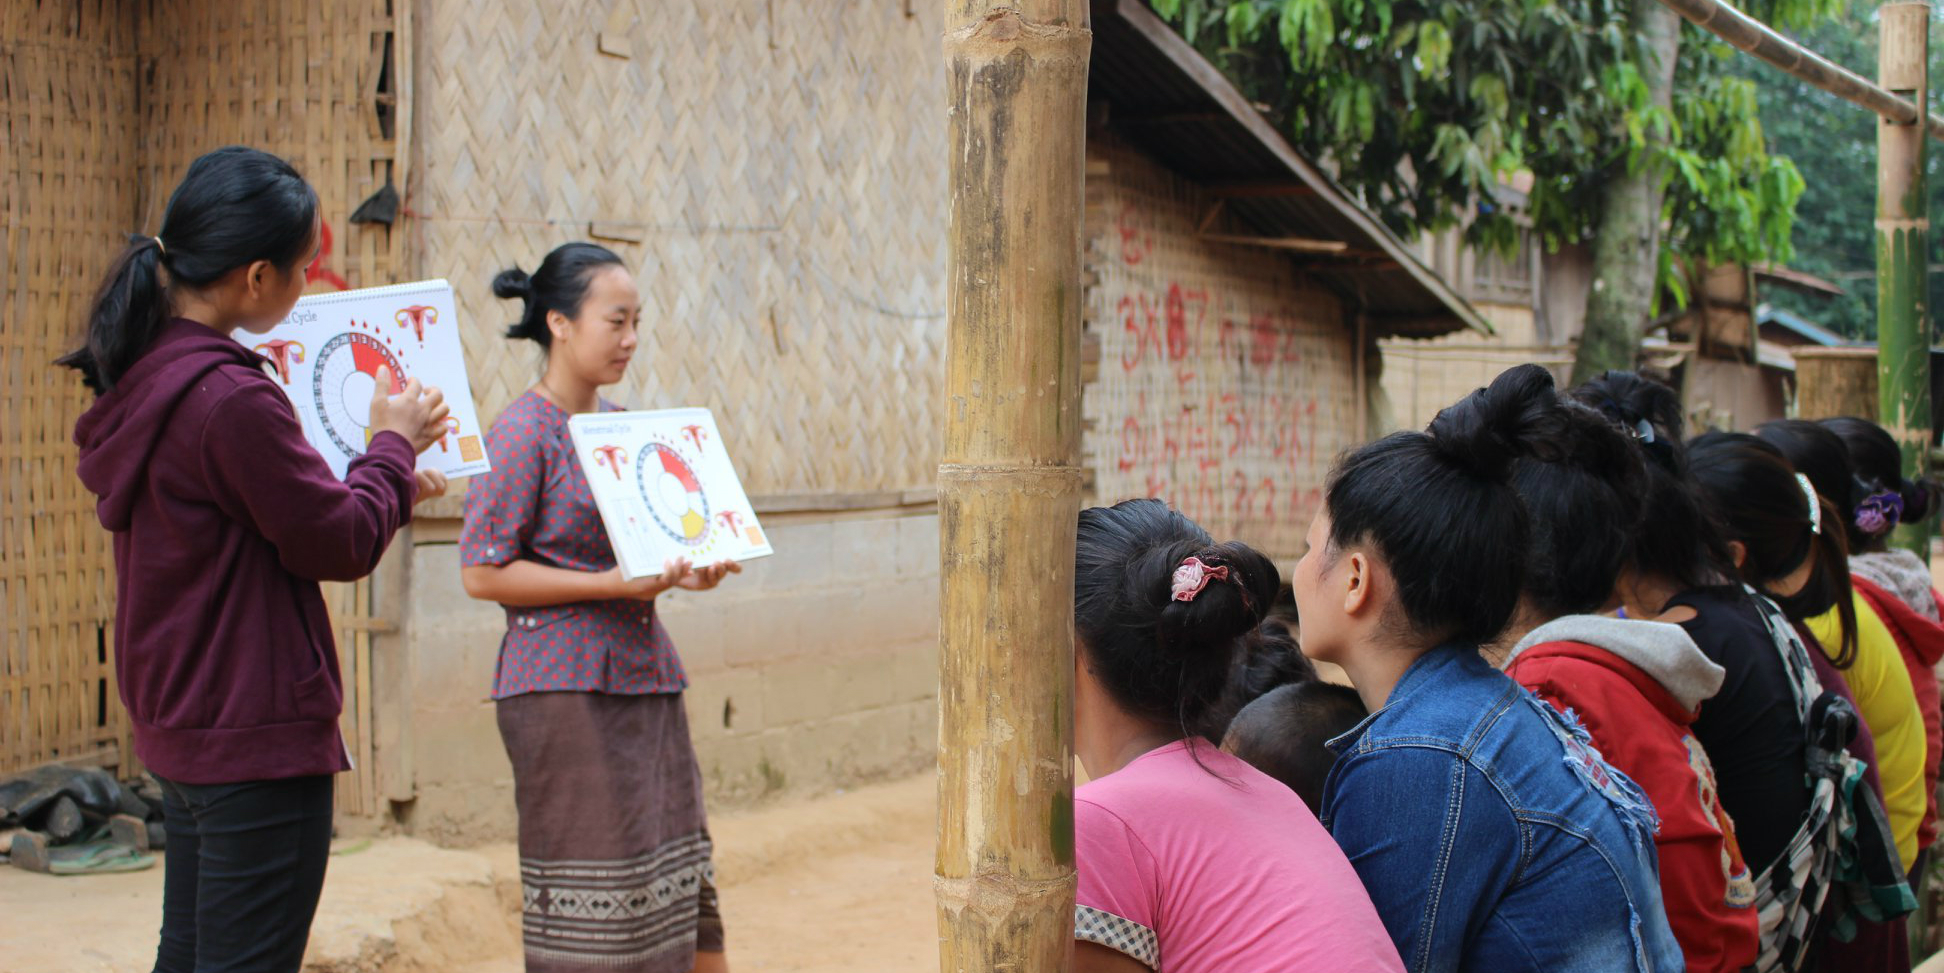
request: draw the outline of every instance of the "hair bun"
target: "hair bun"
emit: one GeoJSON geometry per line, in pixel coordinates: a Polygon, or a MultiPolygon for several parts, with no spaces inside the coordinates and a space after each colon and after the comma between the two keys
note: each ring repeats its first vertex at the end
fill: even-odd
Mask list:
{"type": "Polygon", "coordinates": [[[499,273],[492,282],[493,293],[501,299],[529,299],[533,292],[531,278],[527,273],[515,266],[499,273]]]}
{"type": "Polygon", "coordinates": [[[1207,547],[1190,555],[1212,570],[1226,569],[1224,578],[1208,580],[1189,600],[1179,600],[1174,596],[1173,575],[1187,557],[1168,565],[1170,582],[1162,591],[1167,601],[1161,613],[1159,629],[1164,644],[1186,650],[1203,646],[1230,647],[1235,639],[1258,628],[1280,591],[1281,577],[1272,560],[1244,544],[1231,542],[1207,547]]]}
{"type": "Polygon", "coordinates": [[[1907,523],[1920,521],[1928,515],[1932,502],[1933,486],[1927,482],[1913,481],[1906,478],[1901,481],[1900,490],[1903,506],[1901,521],[1907,523]]]}
{"type": "Polygon", "coordinates": [[[1511,464],[1521,456],[1550,454],[1562,445],[1557,394],[1552,374],[1540,365],[1524,364],[1501,373],[1490,386],[1480,389],[1437,414],[1426,430],[1438,455],[1476,476],[1501,481],[1509,475],[1511,464]]]}

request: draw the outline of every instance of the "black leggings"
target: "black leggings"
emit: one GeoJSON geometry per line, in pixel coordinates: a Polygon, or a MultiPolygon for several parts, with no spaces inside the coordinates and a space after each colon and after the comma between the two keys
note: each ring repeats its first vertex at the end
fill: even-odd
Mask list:
{"type": "Polygon", "coordinates": [[[321,776],[215,785],[178,784],[158,777],[164,796],[166,834],[163,921],[154,973],[298,973],[325,876],[332,828],[333,777],[321,776]]]}

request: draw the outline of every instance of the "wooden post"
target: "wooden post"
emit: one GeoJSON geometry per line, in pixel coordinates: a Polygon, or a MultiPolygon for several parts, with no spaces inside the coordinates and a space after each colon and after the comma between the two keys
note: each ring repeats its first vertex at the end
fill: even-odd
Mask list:
{"type": "MultiPolygon", "coordinates": [[[[1927,309],[1928,200],[1925,175],[1925,126],[1917,123],[1927,117],[1928,2],[1885,3],[1880,9],[1879,84],[1886,90],[1913,103],[1917,117],[1911,124],[1879,117],[1877,235],[1879,420],[1900,444],[1908,476],[1921,479],[1929,470],[1930,416],[1930,321],[1927,309]]],[[[1928,557],[1929,522],[1900,526],[1894,537],[1895,543],[1928,557]]]]}
{"type": "Polygon", "coordinates": [[[1086,82],[1091,41],[1085,0],[947,0],[944,45],[948,69],[950,226],[946,420],[939,489],[941,556],[940,808],[935,880],[942,970],[952,973],[1064,971],[1071,966],[1074,892],[1072,786],[1073,570],[1079,496],[1081,265],[1086,82]]]}

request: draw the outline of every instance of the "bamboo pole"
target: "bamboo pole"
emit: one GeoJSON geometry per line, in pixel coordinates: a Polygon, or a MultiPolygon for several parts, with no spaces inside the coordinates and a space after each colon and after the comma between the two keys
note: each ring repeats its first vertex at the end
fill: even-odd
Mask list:
{"type": "MultiPolygon", "coordinates": [[[[1925,174],[1925,134],[1920,126],[1884,119],[1879,119],[1877,216],[1879,421],[1901,445],[1907,475],[1920,479],[1929,469],[1930,417],[1930,320],[1927,307],[1928,203],[1925,174]]],[[[1879,82],[1885,88],[1911,100],[1921,117],[1927,104],[1928,2],[1887,3],[1880,8],[1879,82]]],[[[1929,522],[1899,526],[1894,542],[1928,558],[1929,522]]]]}
{"type": "Polygon", "coordinates": [[[1905,126],[1924,118],[1929,136],[1944,140],[1944,119],[1928,113],[1925,100],[1876,85],[1860,76],[1815,54],[1720,0],[1660,0],[1700,28],[1706,29],[1731,45],[1762,60],[1803,81],[1905,126]]]}
{"type": "Polygon", "coordinates": [[[1086,81],[1091,41],[1085,0],[947,0],[944,46],[948,69],[951,209],[945,435],[940,470],[941,588],[940,801],[935,883],[942,971],[1066,971],[1073,950],[1072,583],[1081,478],[1076,462],[1080,429],[1081,225],[1086,81]]]}

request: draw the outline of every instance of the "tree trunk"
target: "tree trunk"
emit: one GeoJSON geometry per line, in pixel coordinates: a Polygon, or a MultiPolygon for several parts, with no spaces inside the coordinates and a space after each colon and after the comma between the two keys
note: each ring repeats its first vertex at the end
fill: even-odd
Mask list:
{"type": "MultiPolygon", "coordinates": [[[[1878,199],[1875,225],[1877,244],[1879,421],[1901,445],[1906,476],[1920,480],[1928,473],[1931,433],[1930,360],[1931,330],[1927,306],[1928,204],[1925,173],[1926,132],[1923,124],[1904,124],[1878,118],[1878,199]]],[[[1925,3],[1888,3],[1880,7],[1879,85],[1914,102],[1921,120],[1927,113],[1927,48],[1930,6],[1925,3]]],[[[1929,521],[1900,525],[1893,538],[1897,544],[1929,558],[1929,521]]]]}
{"type": "MultiPolygon", "coordinates": [[[[1609,370],[1634,368],[1644,322],[1649,320],[1655,294],[1664,190],[1660,167],[1647,160],[1634,172],[1622,172],[1609,182],[1601,199],[1593,249],[1593,279],[1571,379],[1576,385],[1609,370]]],[[[1642,72],[1651,105],[1665,110],[1671,107],[1674,72],[1678,54],[1681,17],[1658,0],[1635,0],[1630,18],[1643,54],[1642,72]]],[[[1649,140],[1658,141],[1662,136],[1649,132],[1649,140]]]]}
{"type": "Polygon", "coordinates": [[[1081,264],[1086,82],[1090,43],[1085,0],[948,0],[944,46],[948,64],[951,209],[945,438],[940,470],[941,574],[940,802],[936,873],[941,969],[950,973],[1066,971],[1071,965],[1074,895],[1072,786],[1073,572],[1079,495],[1081,264]]]}

